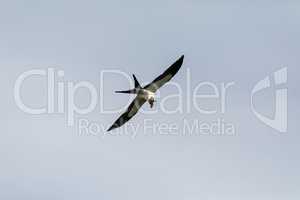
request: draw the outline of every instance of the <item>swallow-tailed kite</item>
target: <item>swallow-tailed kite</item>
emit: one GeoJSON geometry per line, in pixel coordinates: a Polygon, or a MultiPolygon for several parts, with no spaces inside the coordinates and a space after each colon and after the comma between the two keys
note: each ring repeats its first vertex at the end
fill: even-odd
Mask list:
{"type": "Polygon", "coordinates": [[[149,102],[151,108],[153,107],[155,92],[173,77],[179,70],[183,62],[184,57],[183,55],[173,64],[163,73],[155,79],[149,84],[143,87],[142,88],[140,84],[133,73],[134,84],[135,82],[135,88],[130,90],[122,91],[116,91],[116,93],[126,93],[137,94],[136,98],[133,101],[129,106],[126,111],[126,112],[121,115],[107,131],[117,128],[121,126],[131,119],[138,111],[143,104],[147,101],[149,102]]]}

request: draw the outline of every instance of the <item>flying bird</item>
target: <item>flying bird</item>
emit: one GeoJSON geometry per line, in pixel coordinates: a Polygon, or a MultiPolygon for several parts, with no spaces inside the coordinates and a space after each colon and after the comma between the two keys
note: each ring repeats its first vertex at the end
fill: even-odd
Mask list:
{"type": "Polygon", "coordinates": [[[138,95],[136,97],[131,103],[127,109],[113,124],[107,131],[117,128],[123,125],[133,117],[138,111],[144,103],[148,101],[148,104],[149,102],[151,108],[152,108],[155,101],[155,92],[172,78],[179,70],[182,65],[184,57],[184,55],[183,55],[165,71],[150,83],[143,87],[140,85],[137,79],[133,73],[133,76],[135,87],[134,89],[122,91],[116,91],[116,93],[125,93],[134,94],[138,95]]]}

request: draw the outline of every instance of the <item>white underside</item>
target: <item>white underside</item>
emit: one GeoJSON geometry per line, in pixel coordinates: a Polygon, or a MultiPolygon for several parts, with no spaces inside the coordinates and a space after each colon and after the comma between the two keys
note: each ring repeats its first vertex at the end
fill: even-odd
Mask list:
{"type": "Polygon", "coordinates": [[[138,97],[143,98],[147,100],[154,99],[155,95],[156,94],[148,90],[142,89],[139,91],[138,92],[138,97]]]}

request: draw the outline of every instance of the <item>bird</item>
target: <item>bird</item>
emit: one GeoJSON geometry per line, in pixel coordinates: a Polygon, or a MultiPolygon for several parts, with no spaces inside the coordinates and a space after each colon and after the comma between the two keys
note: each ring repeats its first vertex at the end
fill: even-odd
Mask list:
{"type": "Polygon", "coordinates": [[[135,98],[131,103],[123,114],[106,130],[110,131],[116,128],[118,128],[125,124],[127,122],[135,115],[145,102],[147,102],[150,104],[150,108],[152,108],[155,101],[155,92],[166,83],[171,80],[174,75],[178,72],[181,67],[183,63],[184,58],[184,54],[160,75],[156,78],[150,83],[143,87],[140,84],[137,79],[135,75],[133,73],[134,84],[135,88],[133,89],[121,91],[114,91],[117,93],[121,93],[136,94],[135,98]]]}

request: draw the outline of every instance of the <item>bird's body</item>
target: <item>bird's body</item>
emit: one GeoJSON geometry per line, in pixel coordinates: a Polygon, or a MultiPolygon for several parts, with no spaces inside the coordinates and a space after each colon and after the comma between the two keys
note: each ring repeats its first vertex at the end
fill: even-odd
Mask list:
{"type": "Polygon", "coordinates": [[[138,89],[137,92],[137,94],[139,98],[143,98],[148,101],[148,100],[153,99],[154,99],[155,95],[156,94],[146,89],[138,89]]]}
{"type": "Polygon", "coordinates": [[[153,104],[155,100],[155,93],[150,91],[146,89],[139,89],[137,92],[137,98],[141,98],[144,99],[149,102],[151,109],[153,106],[153,104]]]}
{"type": "Polygon", "coordinates": [[[155,101],[155,92],[162,86],[167,82],[177,73],[181,66],[183,62],[184,56],[182,56],[173,64],[162,74],[149,84],[143,87],[141,87],[134,74],[133,76],[135,84],[135,88],[130,90],[120,91],[116,91],[116,93],[123,93],[136,94],[137,96],[129,106],[126,112],[121,115],[108,130],[109,131],[115,128],[117,128],[123,125],[135,115],[139,109],[145,102],[149,102],[151,108],[152,108],[155,101]]]}

